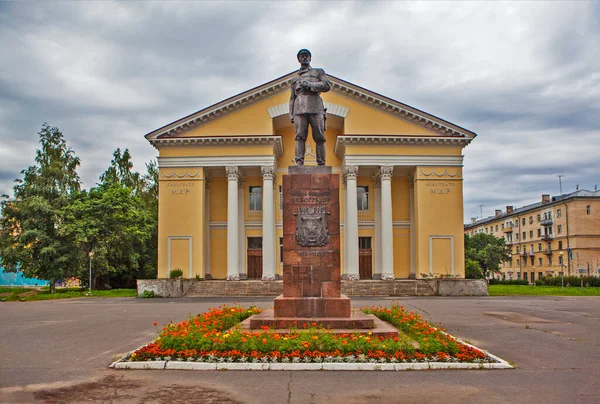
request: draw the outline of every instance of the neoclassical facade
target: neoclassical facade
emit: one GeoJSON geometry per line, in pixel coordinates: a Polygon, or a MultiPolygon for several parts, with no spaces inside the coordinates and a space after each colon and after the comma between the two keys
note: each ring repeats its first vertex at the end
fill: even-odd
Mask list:
{"type": "MultiPolygon", "coordinates": [[[[476,135],[472,132],[434,116],[330,75],[332,90],[322,95],[327,111],[326,149],[327,163],[341,178],[340,196],[342,249],[342,275],[348,279],[408,279],[443,276],[464,277],[462,165],[464,148],[476,135]]],[[[159,153],[159,278],[168,277],[171,270],[182,269],[185,278],[226,279],[275,279],[282,275],[282,177],[294,160],[294,127],[289,121],[289,84],[294,72],[192,114],[145,135],[159,153]]],[[[305,165],[316,165],[314,140],[308,136],[305,165]]]]}

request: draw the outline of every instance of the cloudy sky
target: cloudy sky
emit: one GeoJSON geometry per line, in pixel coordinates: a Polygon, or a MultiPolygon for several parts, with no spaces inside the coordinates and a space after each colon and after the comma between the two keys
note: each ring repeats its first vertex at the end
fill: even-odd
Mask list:
{"type": "Polygon", "coordinates": [[[33,163],[38,133],[43,121],[60,128],[82,162],[79,172],[86,188],[94,185],[109,163],[114,148],[130,148],[136,169],[143,172],[145,163],[157,155],[143,136],[152,130],[223,99],[297,69],[296,51],[304,46],[312,50],[313,64],[336,76],[431,113],[476,132],[480,136],[465,149],[465,219],[480,215],[481,204],[484,218],[505,205],[519,206],[538,201],[542,193],[559,194],[558,174],[562,176],[563,193],[580,188],[593,189],[600,179],[600,2],[364,2],[202,2],[111,2],[107,1],[23,2],[0,2],[0,194],[12,192],[13,181],[25,167],[33,163]]]}

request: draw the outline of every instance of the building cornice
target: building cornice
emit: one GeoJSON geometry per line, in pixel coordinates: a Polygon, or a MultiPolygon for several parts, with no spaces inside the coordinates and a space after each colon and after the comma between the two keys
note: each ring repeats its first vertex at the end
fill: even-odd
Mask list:
{"type": "MultiPolygon", "coordinates": [[[[442,119],[356,85],[333,76],[329,75],[333,91],[348,98],[356,100],[362,103],[396,116],[402,119],[418,124],[444,136],[465,137],[472,140],[476,134],[442,119]]],[[[272,96],[288,89],[295,71],[284,76],[222,101],[153,131],[147,134],[146,139],[151,140],[160,137],[171,137],[198,126],[202,125],[272,96]]],[[[340,110],[340,114],[344,113],[340,110]]]]}
{"type": "Polygon", "coordinates": [[[396,136],[390,135],[346,135],[344,136],[338,136],[334,148],[334,152],[338,157],[342,158],[345,153],[345,147],[348,145],[398,145],[402,146],[406,145],[419,146],[458,146],[463,147],[469,144],[472,139],[460,137],[449,137],[429,136],[407,135],[396,136]]]}
{"type": "Polygon", "coordinates": [[[222,146],[239,145],[243,146],[254,145],[272,145],[275,154],[278,158],[282,156],[284,151],[283,144],[281,136],[266,135],[258,136],[250,136],[233,136],[211,137],[187,137],[165,138],[149,139],[150,143],[157,149],[165,147],[188,147],[211,146],[222,146]]]}

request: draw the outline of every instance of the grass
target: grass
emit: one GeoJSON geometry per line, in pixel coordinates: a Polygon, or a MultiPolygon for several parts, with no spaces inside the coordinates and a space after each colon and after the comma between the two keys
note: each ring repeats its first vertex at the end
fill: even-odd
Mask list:
{"type": "Polygon", "coordinates": [[[561,287],[551,286],[515,285],[489,285],[489,296],[502,296],[525,295],[548,296],[600,296],[600,288],[596,287],[584,287],[583,290],[578,286],[566,287],[562,291],[561,287]]]}
{"type": "Polygon", "coordinates": [[[70,298],[93,297],[136,297],[138,292],[134,289],[92,290],[91,296],[87,290],[79,288],[57,288],[54,294],[50,294],[48,288],[31,288],[9,287],[0,287],[0,299],[4,301],[30,301],[49,300],[70,298]]]}

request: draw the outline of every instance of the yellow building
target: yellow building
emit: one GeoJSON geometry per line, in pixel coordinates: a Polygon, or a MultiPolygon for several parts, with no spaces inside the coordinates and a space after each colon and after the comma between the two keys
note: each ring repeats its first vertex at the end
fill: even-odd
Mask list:
{"type": "MultiPolygon", "coordinates": [[[[328,165],[341,176],[340,196],[342,247],[342,275],[349,279],[382,279],[445,276],[464,277],[462,164],[462,150],[476,135],[472,132],[424,112],[330,75],[332,90],[322,95],[327,111],[326,149],[328,165]]],[[[159,219],[158,278],[166,278],[173,269],[182,269],[185,278],[230,279],[274,279],[282,274],[282,218],[281,191],[282,177],[294,160],[294,129],[289,120],[289,85],[293,72],[192,114],[145,135],[159,153],[159,219]]],[[[305,165],[316,165],[314,140],[309,135],[305,165]]]]}
{"type": "Polygon", "coordinates": [[[507,206],[506,211],[496,210],[494,216],[481,220],[471,219],[471,223],[465,226],[465,234],[470,236],[480,233],[491,234],[504,239],[511,250],[510,260],[502,264],[500,276],[505,279],[526,279],[531,282],[544,276],[554,276],[563,271],[565,275],[600,275],[600,200],[600,191],[579,190],[572,193],[552,197],[546,194],[542,196],[541,201],[516,209],[512,206],[507,206]]]}

